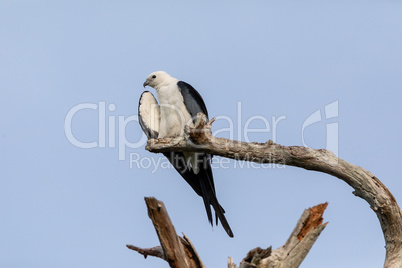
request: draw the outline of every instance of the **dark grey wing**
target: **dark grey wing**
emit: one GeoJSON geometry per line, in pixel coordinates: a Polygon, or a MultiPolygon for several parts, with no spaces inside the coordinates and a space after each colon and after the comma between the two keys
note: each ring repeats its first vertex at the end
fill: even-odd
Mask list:
{"type": "Polygon", "coordinates": [[[148,91],[144,91],[141,96],[139,101],[138,110],[138,116],[140,125],[142,129],[149,139],[158,137],[160,118],[160,108],[153,94],[148,91]]]}
{"type": "Polygon", "coordinates": [[[189,84],[185,82],[181,81],[180,80],[177,84],[181,93],[183,97],[184,103],[188,111],[192,117],[194,122],[197,115],[197,113],[201,112],[205,114],[207,117],[207,121],[208,119],[208,113],[204,102],[200,94],[189,84]]]}
{"type": "Polygon", "coordinates": [[[201,187],[200,185],[198,176],[193,173],[193,172],[189,167],[183,152],[167,152],[162,154],[164,154],[164,155],[169,161],[176,170],[193,189],[199,196],[202,196],[201,187]]]}
{"type": "MultiPolygon", "coordinates": [[[[216,217],[221,221],[222,225],[230,237],[234,237],[232,231],[224,215],[224,210],[220,205],[217,199],[215,191],[214,183],[211,166],[211,155],[204,153],[198,153],[198,157],[202,158],[203,161],[198,161],[199,169],[199,173],[195,175],[192,170],[183,173],[179,172],[182,176],[203,199],[209,222],[213,223],[210,205],[214,208],[216,217]]],[[[208,121],[208,113],[204,102],[200,94],[190,85],[180,80],[177,84],[183,98],[184,103],[188,111],[192,118],[194,123],[198,112],[201,112],[205,114],[208,121]]]]}
{"type": "MultiPolygon", "coordinates": [[[[185,180],[193,189],[198,195],[202,197],[202,191],[200,183],[198,174],[196,175],[189,167],[187,163],[184,155],[183,152],[167,152],[162,154],[164,154],[164,155],[169,161],[176,170],[185,180]]],[[[207,158],[211,156],[207,154],[202,155],[207,159],[203,159],[203,161],[211,161],[211,160],[207,158]]],[[[207,169],[207,173],[208,172],[207,176],[212,177],[212,171],[211,169],[207,169]]],[[[222,209],[224,212],[223,208],[222,209]]]]}

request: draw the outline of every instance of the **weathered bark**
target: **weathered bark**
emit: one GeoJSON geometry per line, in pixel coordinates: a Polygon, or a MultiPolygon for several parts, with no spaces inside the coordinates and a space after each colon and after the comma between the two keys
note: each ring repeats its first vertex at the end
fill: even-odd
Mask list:
{"type": "Polygon", "coordinates": [[[214,137],[211,133],[211,127],[214,119],[207,123],[204,114],[198,114],[196,123],[194,128],[186,128],[186,136],[182,137],[158,139],[149,140],[146,149],[152,152],[157,153],[173,151],[185,151],[206,152],[211,154],[238,160],[250,161],[260,163],[281,164],[303,168],[309,170],[320,171],[334,176],[344,181],[355,189],[354,194],[362,198],[368,202],[378,218],[384,235],[386,252],[384,267],[389,268],[402,267],[402,216],[401,211],[394,197],[381,181],[368,171],[358,166],[353,165],[337,157],[330,151],[323,149],[318,150],[299,146],[283,146],[270,141],[263,143],[249,143],[214,137]]]}
{"type": "Polygon", "coordinates": [[[203,263],[194,246],[188,237],[183,233],[183,237],[179,237],[182,244],[183,244],[187,258],[189,259],[189,263],[190,263],[189,267],[194,268],[205,268],[204,264],[203,263]]]}
{"type": "Polygon", "coordinates": [[[228,257],[228,268],[238,268],[237,265],[233,262],[233,258],[232,257],[228,257]]]}
{"type": "Polygon", "coordinates": [[[183,238],[178,236],[168,214],[163,202],[160,201],[152,197],[145,198],[145,199],[148,210],[148,214],[153,223],[155,229],[157,233],[161,245],[153,248],[144,249],[131,245],[127,245],[128,248],[136,251],[141,254],[146,258],[148,255],[161,258],[167,261],[172,268],[180,268],[184,267],[193,268],[205,268],[199,256],[190,240],[183,234],[183,238]]]}
{"type": "MultiPolygon", "coordinates": [[[[281,247],[275,250],[270,247],[264,250],[260,248],[256,248],[250,251],[240,264],[240,268],[254,267],[259,268],[297,268],[306,256],[323,229],[325,228],[326,224],[322,224],[323,220],[322,216],[327,206],[327,203],[305,210],[286,243],[281,247]]],[[[152,198],[145,198],[148,209],[148,213],[153,223],[162,246],[144,249],[131,245],[127,245],[128,248],[138,252],[146,257],[151,256],[162,258],[169,263],[170,267],[175,268],[181,268],[185,267],[194,268],[205,268],[191,241],[183,234],[183,238],[177,235],[162,201],[152,198]]],[[[229,256],[228,265],[229,268],[238,268],[229,256]]]]}
{"type": "Polygon", "coordinates": [[[166,261],[168,262],[171,267],[187,267],[188,265],[185,255],[184,249],[178,238],[173,225],[162,202],[159,201],[154,198],[145,198],[146,203],[148,208],[148,214],[152,221],[154,225],[164,253],[166,261]]]}
{"type": "Polygon", "coordinates": [[[152,248],[141,248],[128,244],[127,243],[126,247],[132,250],[136,251],[140,254],[144,256],[144,258],[147,258],[147,256],[151,256],[160,258],[166,260],[164,252],[161,246],[157,246],[152,248]]]}
{"type": "MultiPolygon", "coordinates": [[[[240,268],[249,268],[253,267],[260,268],[297,268],[302,262],[320,234],[327,224],[328,223],[322,224],[323,220],[322,216],[328,204],[324,203],[305,210],[297,223],[295,228],[286,242],[282,247],[274,250],[270,247],[264,250],[258,247],[250,251],[240,264],[240,268]]],[[[229,256],[228,263],[228,268],[237,268],[233,261],[229,256]]]]}

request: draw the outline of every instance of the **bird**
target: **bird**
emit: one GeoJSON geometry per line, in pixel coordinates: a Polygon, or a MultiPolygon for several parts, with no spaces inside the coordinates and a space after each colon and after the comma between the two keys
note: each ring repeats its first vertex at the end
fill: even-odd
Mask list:
{"type": "MultiPolygon", "coordinates": [[[[193,127],[196,119],[197,113],[203,113],[208,121],[208,112],[205,103],[198,91],[189,84],[179,80],[162,71],[158,71],[150,74],[143,83],[143,87],[149,86],[155,89],[159,104],[151,92],[147,91],[143,92],[139,100],[138,111],[139,124],[146,135],[148,139],[180,136],[184,136],[184,130],[186,126],[193,127]]],[[[211,205],[215,211],[216,225],[218,225],[218,218],[229,237],[234,237],[233,233],[225,216],[225,211],[219,203],[216,195],[214,182],[211,165],[212,156],[206,153],[184,152],[168,152],[163,154],[169,161],[177,171],[198,195],[202,197],[206,211],[209,223],[213,226],[213,221],[211,205]]]]}

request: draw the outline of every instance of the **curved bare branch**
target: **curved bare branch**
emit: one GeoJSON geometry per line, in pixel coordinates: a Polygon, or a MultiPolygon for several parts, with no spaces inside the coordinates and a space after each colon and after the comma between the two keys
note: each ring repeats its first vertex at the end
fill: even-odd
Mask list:
{"type": "Polygon", "coordinates": [[[156,139],[149,140],[146,149],[152,152],[157,153],[172,151],[191,151],[206,152],[211,154],[233,159],[238,160],[250,161],[260,163],[280,164],[298,167],[310,170],[318,171],[332,175],[344,181],[355,189],[354,194],[359,197],[367,201],[379,219],[384,236],[386,246],[386,255],[384,267],[389,268],[398,267],[402,267],[402,216],[401,211],[395,199],[391,193],[380,180],[364,168],[351,164],[339,158],[329,151],[324,149],[313,149],[300,146],[283,146],[270,141],[263,143],[249,143],[214,137],[211,133],[211,126],[215,119],[207,123],[206,118],[203,114],[198,114],[196,124],[194,128],[186,128],[186,137],[156,139]]]}

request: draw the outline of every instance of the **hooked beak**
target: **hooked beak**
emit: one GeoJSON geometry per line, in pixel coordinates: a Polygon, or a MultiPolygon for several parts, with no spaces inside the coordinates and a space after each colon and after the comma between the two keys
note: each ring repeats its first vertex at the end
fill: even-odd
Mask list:
{"type": "Polygon", "coordinates": [[[145,81],[143,84],[144,89],[149,83],[147,82],[149,81],[145,81]]]}

